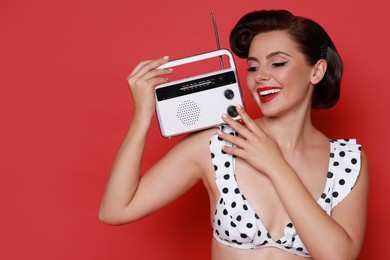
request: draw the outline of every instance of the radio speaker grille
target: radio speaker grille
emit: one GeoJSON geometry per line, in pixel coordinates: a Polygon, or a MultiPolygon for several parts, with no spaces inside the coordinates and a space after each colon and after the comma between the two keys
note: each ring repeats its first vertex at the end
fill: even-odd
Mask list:
{"type": "Polygon", "coordinates": [[[200,109],[198,105],[192,100],[185,100],[180,103],[178,107],[177,116],[182,123],[186,125],[192,125],[196,124],[199,119],[200,113],[200,109]]]}

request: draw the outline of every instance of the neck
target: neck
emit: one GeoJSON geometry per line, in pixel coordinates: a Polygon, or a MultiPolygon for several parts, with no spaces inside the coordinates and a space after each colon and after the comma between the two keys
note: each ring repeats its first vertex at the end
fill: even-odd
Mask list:
{"type": "Polygon", "coordinates": [[[293,151],[299,149],[306,143],[310,141],[310,140],[317,131],[312,124],[310,112],[311,110],[309,106],[305,111],[301,111],[301,113],[292,113],[279,117],[264,117],[259,120],[259,124],[264,131],[275,139],[282,151],[286,152],[293,151]]]}

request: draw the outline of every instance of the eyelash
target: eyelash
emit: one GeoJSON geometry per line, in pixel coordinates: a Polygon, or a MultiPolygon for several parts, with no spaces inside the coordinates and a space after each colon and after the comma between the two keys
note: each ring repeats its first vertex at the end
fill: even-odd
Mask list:
{"type": "Polygon", "coordinates": [[[246,70],[249,72],[254,72],[259,68],[257,67],[250,67],[246,70]]]}
{"type": "Polygon", "coordinates": [[[285,62],[281,62],[275,63],[272,64],[273,67],[280,67],[284,66],[287,62],[286,60],[285,62]]]}
{"type": "MultiPolygon", "coordinates": [[[[273,63],[272,66],[273,67],[277,68],[280,67],[284,66],[287,62],[286,60],[285,62],[281,62],[273,63]]],[[[255,66],[251,67],[250,67],[246,70],[249,72],[256,72],[254,71],[258,70],[259,67],[255,66]]]]}

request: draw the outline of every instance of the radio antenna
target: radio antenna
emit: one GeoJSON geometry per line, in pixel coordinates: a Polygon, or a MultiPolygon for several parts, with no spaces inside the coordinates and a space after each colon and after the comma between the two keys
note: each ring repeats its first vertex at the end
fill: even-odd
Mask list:
{"type": "MultiPolygon", "coordinates": [[[[215,16],[214,11],[211,11],[212,18],[214,27],[214,30],[216,41],[218,51],[220,49],[220,45],[218,32],[216,20],[215,16]]],[[[221,69],[222,71],[224,68],[222,56],[219,56],[221,69]]]]}

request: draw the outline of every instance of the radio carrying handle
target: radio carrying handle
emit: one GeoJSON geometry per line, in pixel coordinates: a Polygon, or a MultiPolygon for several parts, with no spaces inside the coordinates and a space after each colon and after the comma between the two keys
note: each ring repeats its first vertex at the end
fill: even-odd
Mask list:
{"type": "Polygon", "coordinates": [[[226,49],[220,49],[218,50],[209,52],[196,55],[179,59],[170,61],[158,67],[158,69],[162,69],[169,68],[177,66],[203,60],[212,58],[224,55],[227,55],[229,58],[229,64],[231,69],[235,70],[235,65],[233,57],[231,52],[226,49]]]}

